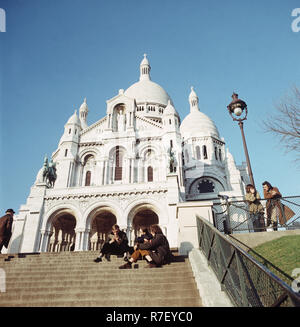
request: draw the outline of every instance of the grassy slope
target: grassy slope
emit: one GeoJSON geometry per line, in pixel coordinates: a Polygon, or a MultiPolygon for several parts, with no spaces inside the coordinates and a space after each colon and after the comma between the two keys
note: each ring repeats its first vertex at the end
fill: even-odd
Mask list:
{"type": "MultiPolygon", "coordinates": [[[[294,235],[290,236],[284,236],[269,242],[267,242],[254,248],[253,250],[265,258],[273,264],[279,268],[287,274],[291,276],[293,269],[300,268],[300,235],[294,235]]],[[[250,254],[254,256],[257,260],[261,262],[263,261],[250,251],[250,254]]],[[[270,270],[274,270],[270,268],[270,270]]]]}

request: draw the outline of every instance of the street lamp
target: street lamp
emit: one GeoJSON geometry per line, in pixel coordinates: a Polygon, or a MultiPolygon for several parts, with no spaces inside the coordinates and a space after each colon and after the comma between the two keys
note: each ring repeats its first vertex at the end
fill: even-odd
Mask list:
{"type": "Polygon", "coordinates": [[[234,93],[233,92],[232,99],[233,99],[231,103],[227,106],[227,108],[230,114],[234,121],[238,121],[238,125],[240,126],[242,137],[243,143],[246,159],[250,180],[252,185],[255,187],[250,161],[246,143],[243,127],[243,121],[247,119],[247,115],[248,111],[247,108],[247,104],[242,100],[238,99],[238,94],[234,93]]]}

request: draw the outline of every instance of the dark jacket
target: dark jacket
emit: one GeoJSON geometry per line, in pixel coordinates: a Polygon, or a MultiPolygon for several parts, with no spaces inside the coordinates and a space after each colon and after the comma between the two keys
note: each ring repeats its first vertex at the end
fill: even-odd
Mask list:
{"type": "Polygon", "coordinates": [[[149,240],[153,238],[152,234],[149,232],[145,232],[147,233],[143,234],[135,239],[135,243],[144,243],[144,241],[145,239],[149,240]]]}
{"type": "MultiPolygon", "coordinates": [[[[117,244],[128,244],[128,239],[126,233],[122,231],[119,231],[118,234],[119,240],[120,238],[120,243],[117,244]]],[[[108,238],[106,242],[109,243],[114,237],[114,236],[113,232],[111,232],[108,237],[108,238]]]]}
{"type": "Polygon", "coordinates": [[[1,243],[6,247],[7,247],[11,237],[11,232],[13,220],[13,218],[10,214],[6,214],[0,218],[0,245],[1,243]]]}
{"type": "Polygon", "coordinates": [[[140,244],[139,245],[139,249],[144,250],[149,250],[151,258],[156,263],[154,264],[160,265],[171,262],[170,261],[172,256],[167,238],[162,234],[155,234],[154,238],[148,242],[140,244]]]}

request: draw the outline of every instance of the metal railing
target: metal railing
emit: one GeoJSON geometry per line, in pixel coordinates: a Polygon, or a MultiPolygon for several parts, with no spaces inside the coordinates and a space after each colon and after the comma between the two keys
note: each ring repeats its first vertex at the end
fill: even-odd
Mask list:
{"type": "MultiPolygon", "coordinates": [[[[233,200],[233,201],[227,198],[224,201],[214,205],[217,210],[215,210],[214,219],[214,225],[219,231],[227,233],[242,232],[265,231],[267,227],[273,227],[268,224],[266,209],[265,210],[264,216],[262,216],[262,222],[259,227],[254,227],[253,221],[253,217],[250,213],[246,202],[233,200]]],[[[295,229],[300,229],[300,196],[281,197],[279,204],[280,205],[284,223],[282,224],[278,221],[277,229],[284,229],[288,230],[295,229]],[[285,216],[285,212],[284,207],[287,206],[295,213],[293,217],[288,220],[285,216]]],[[[265,209],[266,205],[266,199],[262,199],[261,202],[265,209]]]]}
{"type": "Polygon", "coordinates": [[[223,290],[227,293],[233,304],[240,307],[300,307],[300,294],[295,293],[292,288],[246,252],[240,248],[227,236],[223,234],[207,221],[201,217],[197,217],[199,247],[206,257],[210,266],[213,270],[221,285],[223,290]]]}

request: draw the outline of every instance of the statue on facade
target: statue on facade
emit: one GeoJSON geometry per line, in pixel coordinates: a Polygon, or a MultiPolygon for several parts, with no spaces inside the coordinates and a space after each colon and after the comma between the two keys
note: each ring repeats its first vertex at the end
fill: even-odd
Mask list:
{"type": "Polygon", "coordinates": [[[175,154],[170,146],[169,151],[169,172],[171,173],[175,173],[176,171],[176,163],[175,154]]]}
{"type": "Polygon", "coordinates": [[[43,182],[46,182],[48,170],[48,159],[46,155],[45,155],[43,167],[43,171],[42,169],[43,173],[42,174],[43,178],[43,182]]]}
{"type": "Polygon", "coordinates": [[[55,182],[57,177],[56,170],[56,163],[51,159],[49,164],[48,171],[48,181],[50,185],[50,187],[54,187],[55,182]]]}
{"type": "Polygon", "coordinates": [[[56,172],[56,162],[55,164],[51,158],[49,165],[48,163],[48,159],[46,155],[44,159],[43,172],[43,182],[45,182],[46,183],[48,187],[54,187],[55,182],[57,177],[56,172]]]}
{"type": "Polygon", "coordinates": [[[117,117],[118,127],[118,132],[124,131],[125,129],[125,115],[122,110],[120,110],[117,117]]]}

